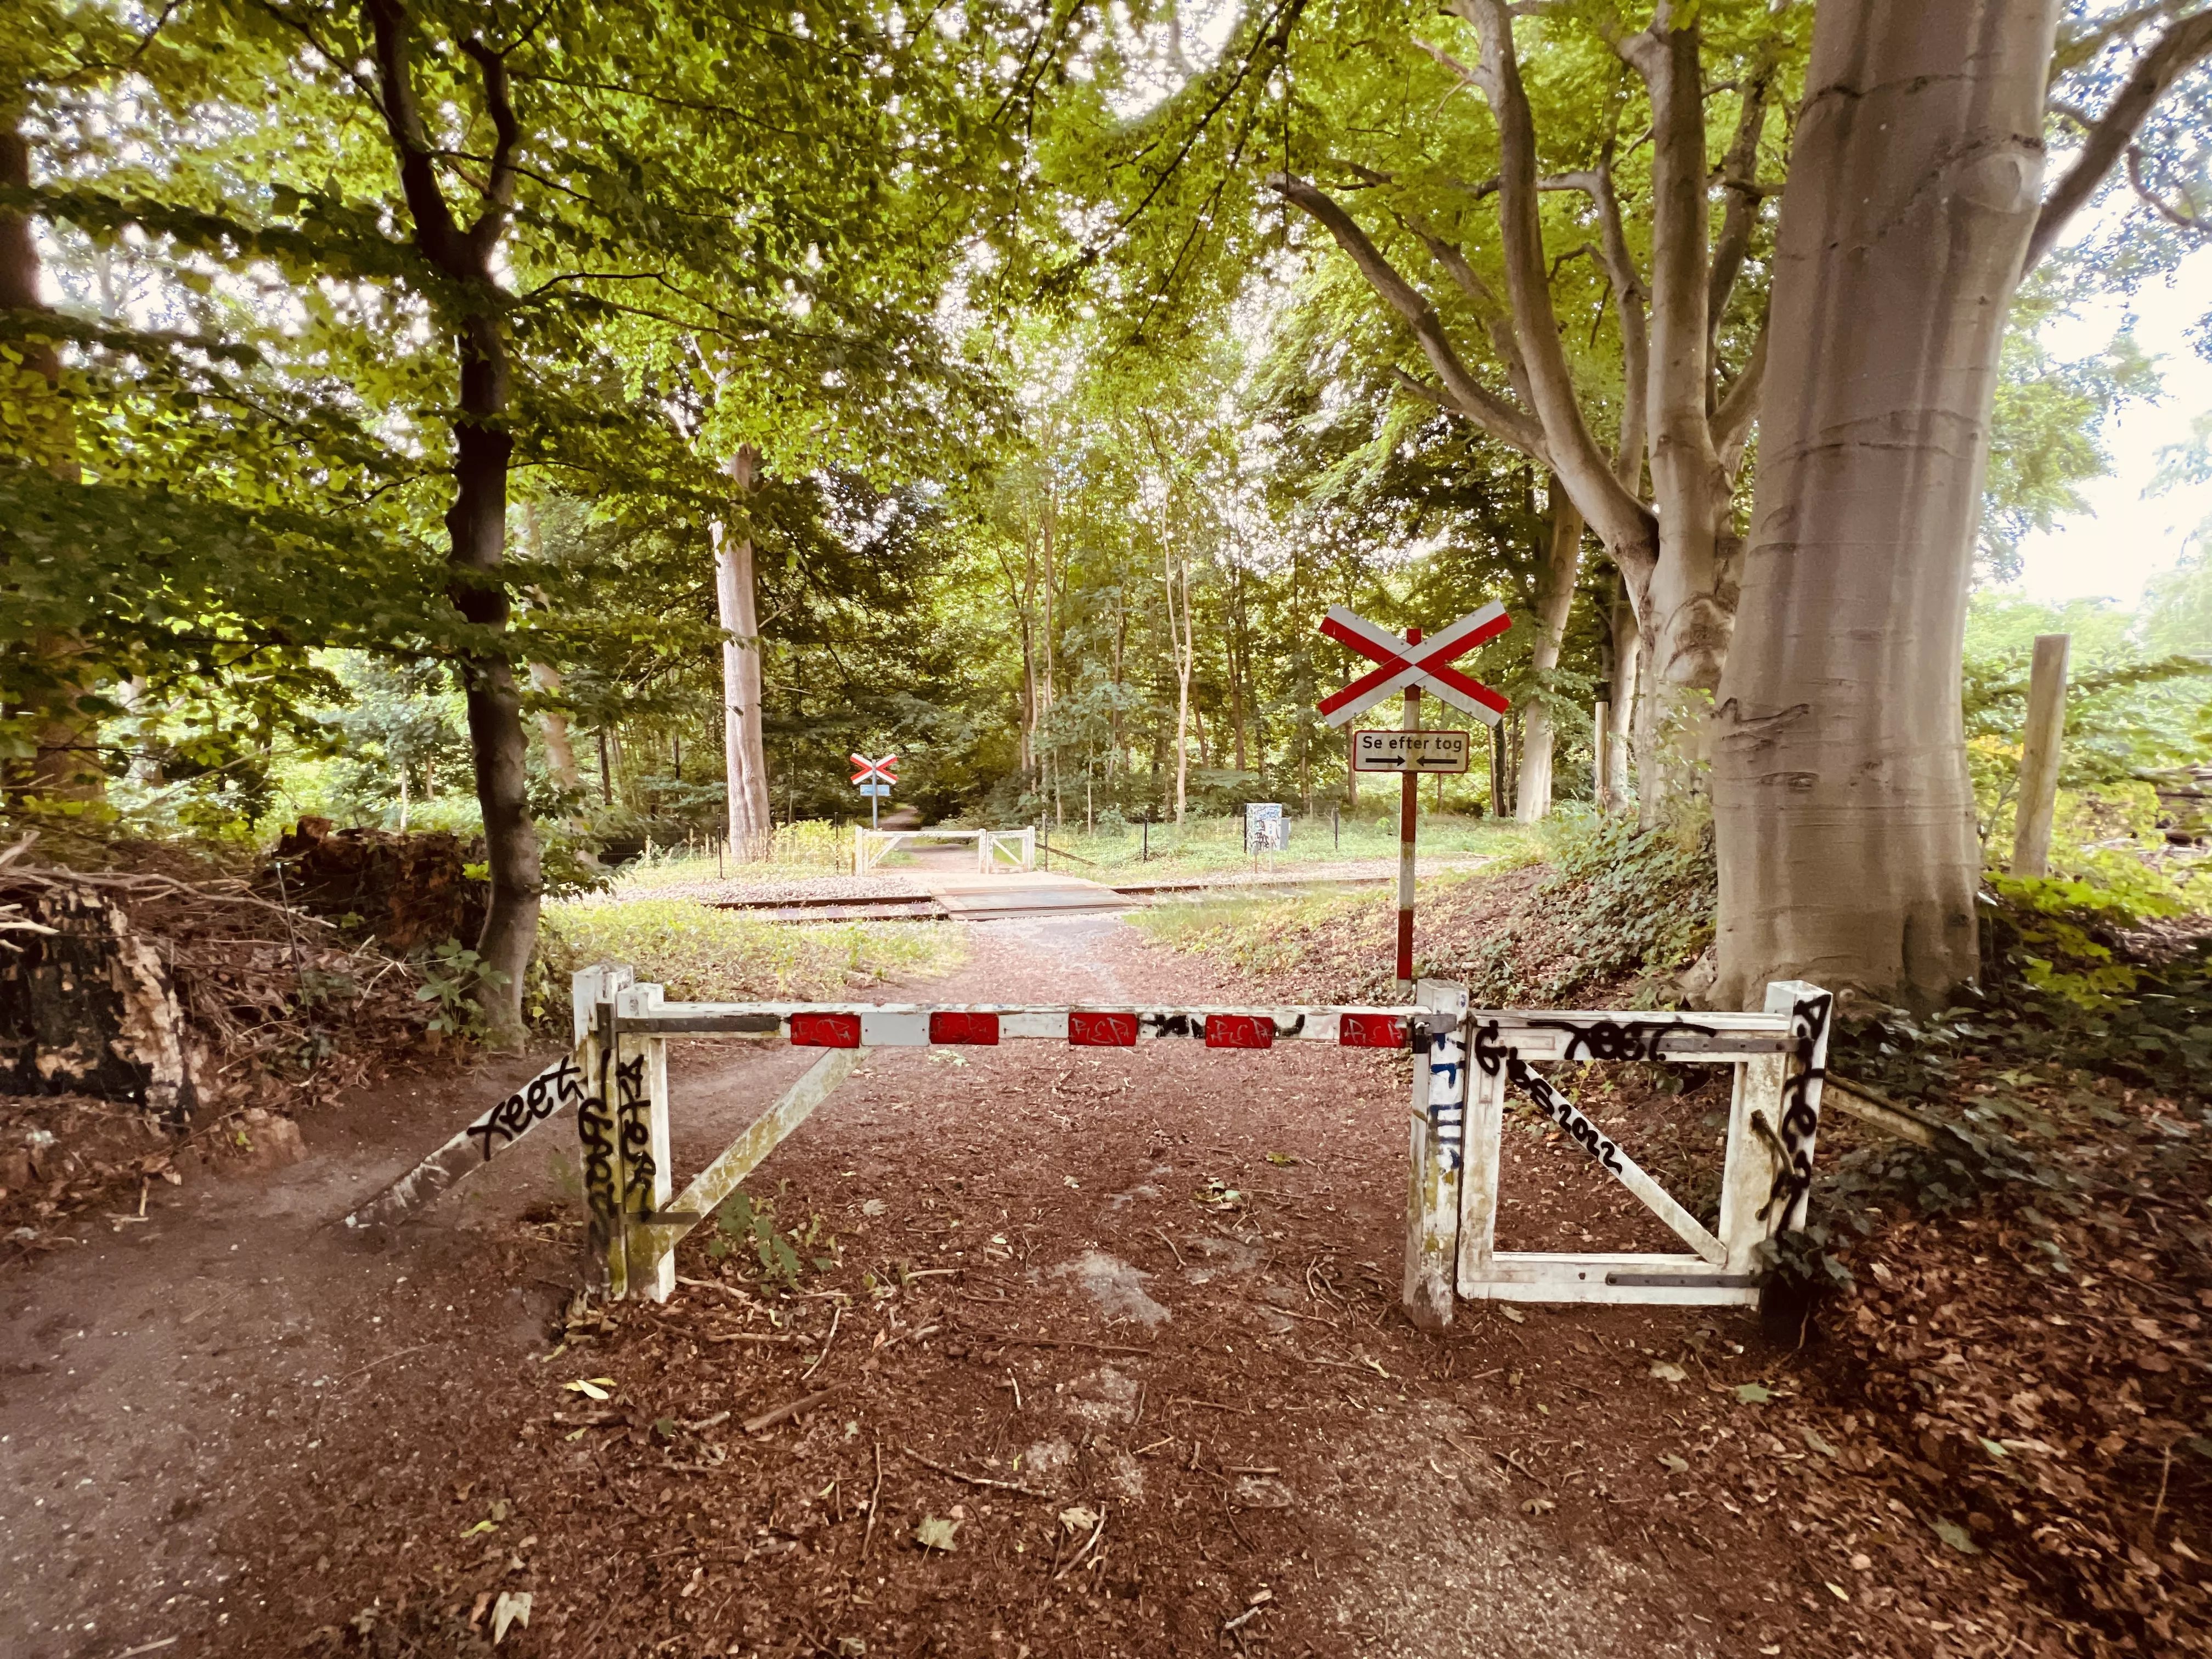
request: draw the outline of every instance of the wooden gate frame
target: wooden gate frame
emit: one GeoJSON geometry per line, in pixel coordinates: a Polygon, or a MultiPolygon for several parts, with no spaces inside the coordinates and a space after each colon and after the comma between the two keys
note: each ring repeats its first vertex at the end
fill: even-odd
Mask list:
{"type": "Polygon", "coordinates": [[[1760,1014],[1709,1014],[1470,1010],[1464,986],[1425,979],[1409,1006],[1108,1006],[666,1002],[661,986],[637,984],[629,968],[599,964],[572,977],[574,1048],[345,1219],[350,1228],[396,1222],[570,1103],[576,1110],[592,1257],[608,1295],[665,1300],[674,1290],[674,1248],[833,1092],[871,1048],[1039,1039],[1085,1046],[1130,1047],[1142,1039],[1194,1039],[1210,1048],[1255,1049],[1297,1040],[1411,1053],[1411,1156],[1403,1298],[1415,1323],[1431,1329],[1449,1324],[1457,1299],[1727,1304],[1758,1299],[1762,1243],[1802,1223],[1812,1178],[1832,999],[1819,988],[1796,981],[1771,984],[1760,1014]],[[1717,1233],[1708,1232],[1530,1064],[1589,1060],[1735,1066],[1717,1233]],[[1690,1254],[1502,1252],[1493,1249],[1504,1098],[1516,1087],[1692,1247],[1690,1254]],[[684,1189],[672,1195],[666,1039],[716,1035],[775,1037],[826,1050],[821,1058],[684,1189]]]}
{"type": "Polygon", "coordinates": [[[989,875],[1000,868],[1002,859],[1023,872],[1035,869],[1036,830],[1033,825],[1010,830],[939,829],[898,830],[861,829],[855,833],[854,874],[864,875],[871,872],[903,842],[920,840],[957,841],[973,839],[977,842],[977,873],[989,875]]]}
{"type": "Polygon", "coordinates": [[[1433,1328],[1449,1322],[1453,1299],[1725,1305],[1756,1304],[1764,1274],[1759,1246],[1803,1223],[1810,1192],[1832,1005],[1831,994],[1802,981],[1770,983],[1761,1013],[1468,1010],[1459,1036],[1431,1045],[1427,1067],[1416,1066],[1416,1102],[1405,1297],[1416,1322],[1433,1328]],[[1735,1065],[1717,1232],[1708,1231],[1529,1062],[1587,1060],[1735,1065]],[[1509,1089],[1517,1089],[1692,1247],[1689,1254],[1511,1252],[1495,1249],[1504,1106],[1509,1089]]]}

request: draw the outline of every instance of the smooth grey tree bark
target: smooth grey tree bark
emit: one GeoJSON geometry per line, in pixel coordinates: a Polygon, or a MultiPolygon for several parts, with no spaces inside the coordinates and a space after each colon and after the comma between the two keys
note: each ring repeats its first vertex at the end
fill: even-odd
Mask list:
{"type": "MultiPolygon", "coordinates": [[[[728,832],[733,853],[741,857],[765,857],[772,834],[771,806],[764,751],[762,707],[763,690],[753,541],[748,524],[717,524],[713,526],[719,623],[725,634],[721,651],[725,705],[724,740],[728,832]]],[[[742,445],[729,464],[729,474],[741,505],[757,483],[759,456],[753,445],[742,445]]]]}
{"type": "MultiPolygon", "coordinates": [[[[2014,289],[2099,187],[2173,82],[2212,53],[2212,13],[2193,12],[2149,40],[2102,112],[2066,112],[2086,135],[2074,163],[2045,196],[2043,134],[2054,64],[2055,0],[1823,0],[1778,233],[1759,480],[1737,629],[1716,711],[1714,783],[1719,868],[1719,1000],[1752,1007],[1769,981],[1799,977],[1920,1008],[1940,1004],[1978,967],[1974,902],[1980,867],[1960,701],[1964,619],[2003,327],[2014,289]]],[[[2142,8],[2130,26],[2151,25],[2166,9],[2142,8]]]]}
{"type": "Polygon", "coordinates": [[[1964,620],[2004,323],[2040,204],[2045,83],[2057,13],[2055,0],[1823,0],[1780,222],[1759,477],[1737,630],[1716,712],[1715,782],[1720,885],[1719,997],[1725,1006],[1756,1006],[1769,981],[1799,977],[1925,1007],[1976,971],[1975,896],[1980,862],[1959,698],[1964,620]]]}
{"type": "MultiPolygon", "coordinates": [[[[1555,476],[1549,483],[1549,529],[1545,561],[1538,595],[1531,667],[1540,676],[1556,670],[1578,574],[1583,520],[1555,476]]],[[[1516,799],[1516,817],[1521,823],[1534,823],[1551,811],[1556,732],[1548,707],[1534,699],[1526,704],[1516,799]]]]}

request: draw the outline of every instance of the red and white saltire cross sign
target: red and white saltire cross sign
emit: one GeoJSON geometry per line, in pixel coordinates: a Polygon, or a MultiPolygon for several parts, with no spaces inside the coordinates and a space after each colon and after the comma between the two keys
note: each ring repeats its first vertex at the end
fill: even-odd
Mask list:
{"type": "Polygon", "coordinates": [[[868,782],[896,783],[895,771],[900,757],[895,753],[873,760],[858,753],[852,753],[848,758],[859,769],[853,775],[852,782],[857,785],[868,782]]]}
{"type": "Polygon", "coordinates": [[[1495,727],[1510,704],[1504,696],[1449,665],[1455,658],[1504,632],[1511,624],[1501,603],[1492,602],[1415,645],[1339,605],[1328,608],[1320,632],[1381,665],[1318,704],[1327,725],[1341,726],[1384,698],[1417,685],[1495,727]]]}

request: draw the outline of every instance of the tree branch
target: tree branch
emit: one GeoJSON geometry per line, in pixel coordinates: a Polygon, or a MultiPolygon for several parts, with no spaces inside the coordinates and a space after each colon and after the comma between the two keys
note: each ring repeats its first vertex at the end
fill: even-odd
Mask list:
{"type": "Polygon", "coordinates": [[[1609,137],[1597,169],[1559,176],[1541,182],[1541,189],[1577,189],[1588,194],[1599,213],[1604,243],[1601,258],[1613,291],[1622,342],[1624,380],[1620,441],[1613,460],[1613,473],[1623,487],[1634,493],[1640,482],[1648,434],[1649,380],[1648,295],[1626,239],[1624,225],[1612,172],[1612,141],[1609,137]]]}
{"type": "Polygon", "coordinates": [[[1712,343],[1744,264],[1763,192],[1756,183],[1759,147],[1765,121],[1766,101],[1776,70],[1777,49],[1771,40],[1761,46],[1751,76],[1744,88],[1737,129],[1720,167],[1725,198],[1722,228],[1713,247],[1707,298],[1708,356],[1713,356],[1712,343]]]}
{"type": "Polygon", "coordinates": [[[1646,578],[1656,560],[1656,524],[1653,514],[1617,478],[1592,436],[1578,404],[1550,293],[1538,204],[1534,129],[1514,47],[1510,12],[1504,0],[1450,0],[1450,9],[1477,31],[1480,68],[1471,73],[1489,102],[1499,137],[1499,211],[1507,290],[1516,333],[1525,353],[1533,405],[1542,427],[1552,468],[1618,561],[1626,559],[1646,578]]]}
{"type": "Polygon", "coordinates": [[[2141,170],[2142,153],[2139,147],[2130,143],[2126,153],[2126,171],[2131,187],[2142,201],[2167,222],[2200,235],[2212,235],[2212,224],[2208,224],[2204,217],[2185,206],[2179,208],[2157,194],[2143,179],[2141,170]]]}
{"type": "Polygon", "coordinates": [[[483,79],[488,112],[495,130],[495,143],[483,195],[486,206],[467,234],[468,245],[480,264],[487,270],[514,204],[517,174],[513,155],[520,143],[520,129],[513,107],[506,60],[476,36],[464,44],[463,52],[477,64],[483,79]]]}
{"type": "Polygon", "coordinates": [[[371,21],[386,126],[397,153],[403,194],[415,223],[416,245],[446,275],[456,277],[477,274],[469,263],[470,250],[459,232],[436,175],[434,152],[423,124],[412,82],[411,18],[404,0],[366,0],[365,8],[371,21]]]}
{"type": "Polygon", "coordinates": [[[1509,383],[1524,405],[1533,406],[1525,361],[1512,327],[1510,311],[1468,263],[1458,246],[1417,228],[1417,232],[1429,251],[1475,306],[1492,344],[1505,370],[1509,383]]]}
{"type": "Polygon", "coordinates": [[[2125,83],[2087,133],[2081,155],[2045,199],[2027,248],[2021,274],[2033,270],[2051,251],[2073,216],[2093,197],[2159,100],[2178,78],[2212,52],[2212,9],[2176,21],[2138,60],[2125,83]]]}
{"type": "Polygon", "coordinates": [[[1770,311],[1762,316],[1751,355],[1735,380],[1729,385],[1711,417],[1713,441],[1722,468],[1732,484],[1738,473],[1753,422],[1756,419],[1768,354],[1770,311]]]}
{"type": "Polygon", "coordinates": [[[1483,388],[1465,366],[1447,336],[1432,303],[1406,281],[1340,204],[1309,181],[1275,173],[1264,181],[1326,228],[1380,296],[1407,323],[1459,411],[1498,439],[1548,465],[1544,431],[1528,416],[1483,388]]]}

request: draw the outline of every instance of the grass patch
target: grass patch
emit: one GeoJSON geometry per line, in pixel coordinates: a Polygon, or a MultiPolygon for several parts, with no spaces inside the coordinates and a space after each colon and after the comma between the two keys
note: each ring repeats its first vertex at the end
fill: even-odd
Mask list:
{"type": "Polygon", "coordinates": [[[851,921],[800,926],[774,923],[682,898],[638,899],[618,902],[588,898],[546,904],[540,924],[540,959],[554,985],[565,985],[568,975],[599,961],[629,964],[643,982],[664,984],[672,1000],[814,1000],[837,997],[856,984],[933,975],[950,969],[965,955],[962,930],[956,922],[851,921]]]}
{"type": "MultiPolygon", "coordinates": [[[[1395,1000],[1396,895],[1393,889],[1320,893],[1292,898],[1228,898],[1161,905],[1127,918],[1158,945],[1203,955],[1295,1000],[1352,1002],[1395,1000]]],[[[1420,878],[1417,892],[1417,975],[1443,971],[1437,958],[1455,953],[1455,941],[1480,931],[1512,883],[1501,883],[1501,871],[1521,867],[1514,864],[1474,871],[1439,872],[1420,878]]]]}

